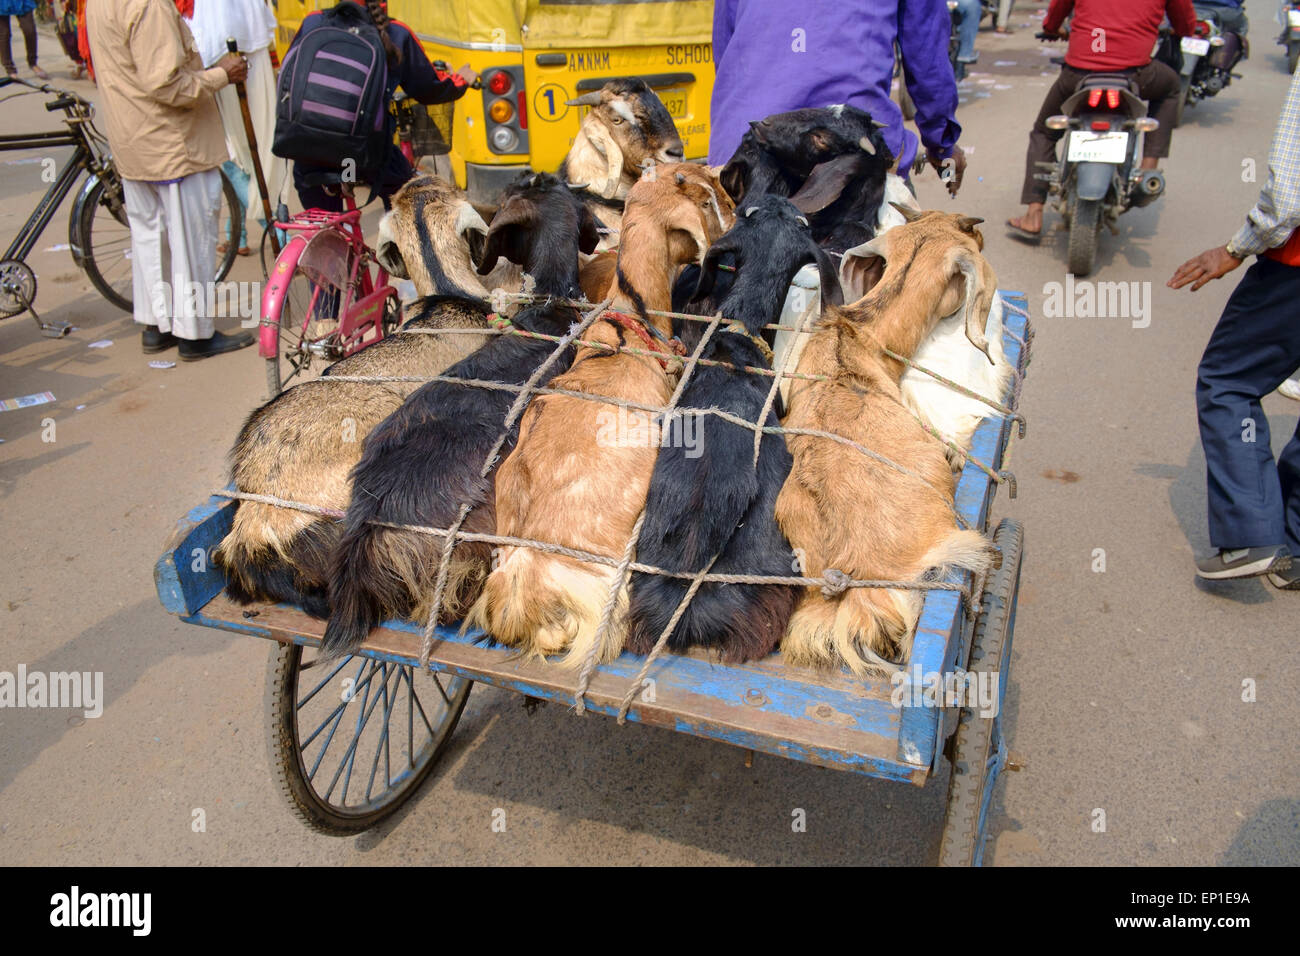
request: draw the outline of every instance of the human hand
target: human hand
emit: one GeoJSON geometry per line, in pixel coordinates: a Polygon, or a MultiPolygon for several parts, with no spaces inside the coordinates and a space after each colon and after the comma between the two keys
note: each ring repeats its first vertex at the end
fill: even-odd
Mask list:
{"type": "Polygon", "coordinates": [[[1225,245],[1206,251],[1184,262],[1167,282],[1167,286],[1173,289],[1179,289],[1192,282],[1191,290],[1196,291],[1213,279],[1219,278],[1241,265],[1243,260],[1230,255],[1225,245]]]}
{"type": "Polygon", "coordinates": [[[226,72],[229,82],[233,84],[244,82],[248,74],[248,64],[246,59],[242,54],[234,53],[227,53],[214,65],[226,72]]]}
{"type": "Polygon", "coordinates": [[[460,77],[466,85],[473,86],[479,76],[478,72],[471,68],[469,64],[465,64],[456,72],[456,76],[460,77]]]}
{"type": "Polygon", "coordinates": [[[932,153],[927,158],[945,184],[951,196],[955,196],[961,186],[967,163],[964,152],[960,146],[954,146],[950,157],[942,159],[932,153]]]}

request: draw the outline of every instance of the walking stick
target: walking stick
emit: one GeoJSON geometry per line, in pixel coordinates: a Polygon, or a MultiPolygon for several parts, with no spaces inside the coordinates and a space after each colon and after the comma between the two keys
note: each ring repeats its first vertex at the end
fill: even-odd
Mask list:
{"type": "MultiPolygon", "coordinates": [[[[248,102],[245,83],[239,82],[235,84],[241,110],[255,175],[270,236],[273,253],[278,256],[281,249],[269,198],[269,194],[261,164],[257,140],[248,102]]],[[[231,36],[227,41],[229,53],[238,54],[237,40],[231,36]]]]}

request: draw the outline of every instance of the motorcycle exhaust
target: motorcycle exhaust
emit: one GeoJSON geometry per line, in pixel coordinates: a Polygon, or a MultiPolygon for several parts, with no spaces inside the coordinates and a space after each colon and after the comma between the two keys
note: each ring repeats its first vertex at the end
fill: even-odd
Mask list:
{"type": "Polygon", "coordinates": [[[1147,170],[1142,172],[1141,177],[1131,194],[1131,205],[1136,208],[1144,207],[1163,194],[1165,187],[1165,178],[1160,170],[1147,170]]]}

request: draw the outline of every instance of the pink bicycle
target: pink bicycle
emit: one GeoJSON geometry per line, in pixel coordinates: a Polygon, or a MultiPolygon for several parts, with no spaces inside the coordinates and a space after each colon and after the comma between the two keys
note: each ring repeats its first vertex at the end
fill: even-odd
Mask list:
{"type": "Polygon", "coordinates": [[[346,210],[339,214],[311,208],[273,225],[290,236],[269,271],[262,301],[258,351],[266,361],[268,393],[273,398],[300,377],[305,377],[317,359],[323,368],[381,339],[396,328],[401,318],[398,293],[362,236],[361,215],[349,190],[344,191],[346,210]]]}

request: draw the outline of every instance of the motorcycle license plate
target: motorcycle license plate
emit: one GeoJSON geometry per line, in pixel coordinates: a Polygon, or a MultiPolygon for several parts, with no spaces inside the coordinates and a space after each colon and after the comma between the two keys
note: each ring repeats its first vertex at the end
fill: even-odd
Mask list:
{"type": "Polygon", "coordinates": [[[1123,131],[1097,132],[1076,130],[1071,133],[1067,156],[1068,162],[1097,162],[1121,164],[1125,161],[1129,134],[1123,131]]]}
{"type": "Polygon", "coordinates": [[[1300,10],[1294,9],[1289,9],[1287,12],[1287,19],[1289,27],[1300,27],[1300,10]]]}
{"type": "Polygon", "coordinates": [[[1202,56],[1206,55],[1211,45],[1207,39],[1188,37],[1182,37],[1180,46],[1183,52],[1195,55],[1202,56]]]}

